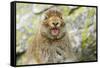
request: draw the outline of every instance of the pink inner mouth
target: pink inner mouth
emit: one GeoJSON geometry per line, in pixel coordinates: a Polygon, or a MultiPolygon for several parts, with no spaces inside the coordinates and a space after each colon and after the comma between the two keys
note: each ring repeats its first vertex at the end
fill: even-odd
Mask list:
{"type": "Polygon", "coordinates": [[[52,29],[51,30],[51,34],[55,36],[59,34],[59,29],[58,28],[54,28],[52,29]]]}

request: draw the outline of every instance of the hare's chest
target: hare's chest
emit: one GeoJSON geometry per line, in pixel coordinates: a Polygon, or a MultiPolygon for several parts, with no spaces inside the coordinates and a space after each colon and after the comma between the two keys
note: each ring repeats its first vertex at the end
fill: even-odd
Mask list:
{"type": "Polygon", "coordinates": [[[66,44],[62,43],[64,44],[60,43],[54,43],[50,45],[43,48],[42,49],[42,54],[41,52],[42,58],[42,60],[46,63],[55,63],[64,62],[64,61],[66,57],[67,52],[67,48],[66,44]]]}

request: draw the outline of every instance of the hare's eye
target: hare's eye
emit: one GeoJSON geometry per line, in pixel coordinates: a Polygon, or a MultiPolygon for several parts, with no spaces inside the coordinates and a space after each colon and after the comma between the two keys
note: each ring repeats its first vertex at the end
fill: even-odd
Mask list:
{"type": "Polygon", "coordinates": [[[62,18],[64,17],[60,16],[61,19],[64,19],[62,18]]]}
{"type": "Polygon", "coordinates": [[[48,19],[48,16],[44,16],[44,20],[48,19]]]}
{"type": "Polygon", "coordinates": [[[59,18],[64,19],[62,17],[59,18]]]}

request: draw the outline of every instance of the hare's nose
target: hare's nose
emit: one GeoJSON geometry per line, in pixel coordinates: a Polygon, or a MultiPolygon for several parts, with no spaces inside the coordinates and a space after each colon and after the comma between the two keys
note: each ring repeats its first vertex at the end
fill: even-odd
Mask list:
{"type": "Polygon", "coordinates": [[[56,26],[60,23],[58,22],[53,22],[52,24],[55,26],[56,26]]]}

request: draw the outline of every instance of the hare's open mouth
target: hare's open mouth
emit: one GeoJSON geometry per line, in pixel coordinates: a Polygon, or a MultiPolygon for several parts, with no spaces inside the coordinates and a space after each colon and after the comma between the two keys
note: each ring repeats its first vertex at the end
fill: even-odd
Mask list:
{"type": "Polygon", "coordinates": [[[55,36],[59,35],[60,30],[58,30],[60,29],[55,27],[51,29],[51,33],[54,37],[55,36]]]}

